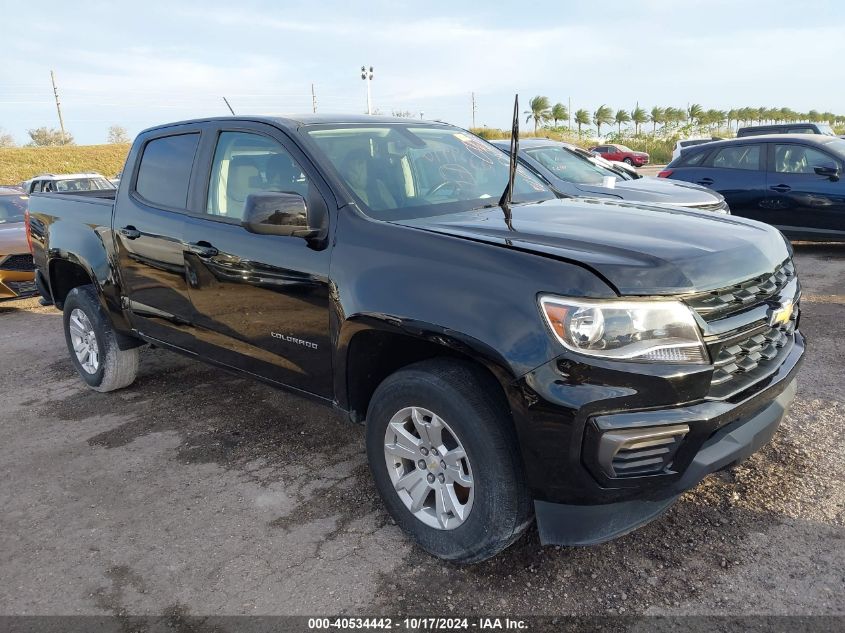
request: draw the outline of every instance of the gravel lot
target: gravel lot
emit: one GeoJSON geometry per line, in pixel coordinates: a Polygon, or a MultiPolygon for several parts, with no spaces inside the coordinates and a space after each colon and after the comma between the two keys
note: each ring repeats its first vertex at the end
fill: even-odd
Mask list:
{"type": "Polygon", "coordinates": [[[0,304],[0,506],[0,614],[426,614],[838,614],[845,612],[845,245],[797,245],[797,262],[804,286],[802,327],[810,342],[794,409],[771,444],[744,464],[706,480],[663,517],[633,534],[604,545],[586,549],[540,548],[535,530],[496,559],[468,568],[438,562],[409,544],[383,511],[366,468],[362,428],[347,424],[335,413],[266,386],[160,350],[144,350],[139,378],[132,388],[106,395],[87,390],[75,375],[64,344],[59,313],[32,300],[0,304]]]}

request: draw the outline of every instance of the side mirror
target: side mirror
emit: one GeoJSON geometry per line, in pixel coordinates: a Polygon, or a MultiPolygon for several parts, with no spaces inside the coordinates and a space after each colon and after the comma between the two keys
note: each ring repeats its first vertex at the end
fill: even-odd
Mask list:
{"type": "Polygon", "coordinates": [[[258,234],[299,237],[307,239],[315,237],[320,233],[319,229],[309,226],[308,217],[308,211],[305,199],[300,195],[291,193],[271,192],[250,193],[246,198],[242,225],[247,231],[258,234]]]}
{"type": "Polygon", "coordinates": [[[840,177],[840,169],[835,163],[831,162],[823,165],[817,166],[814,167],[814,172],[818,175],[828,178],[832,181],[838,181],[840,177]]]}

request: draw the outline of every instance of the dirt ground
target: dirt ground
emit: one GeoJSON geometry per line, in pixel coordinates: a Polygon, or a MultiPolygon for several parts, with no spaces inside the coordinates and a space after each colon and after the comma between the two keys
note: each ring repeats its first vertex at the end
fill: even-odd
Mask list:
{"type": "Polygon", "coordinates": [[[101,395],[85,388],[68,359],[58,312],[29,300],[0,305],[0,614],[406,614],[845,614],[845,245],[797,245],[797,263],[804,287],[802,328],[810,341],[796,403],[772,443],[741,466],[707,479],[659,520],[614,542],[585,549],[540,548],[536,529],[496,559],[468,568],[442,563],[412,546],[384,512],[367,471],[362,431],[330,411],[269,387],[160,350],[144,350],[138,382],[124,391],[101,395]]]}

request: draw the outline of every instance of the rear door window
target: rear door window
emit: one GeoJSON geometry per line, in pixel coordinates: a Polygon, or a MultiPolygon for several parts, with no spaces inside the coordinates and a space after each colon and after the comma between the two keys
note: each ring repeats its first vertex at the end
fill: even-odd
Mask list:
{"type": "Polygon", "coordinates": [[[187,209],[187,199],[192,168],[200,136],[198,132],[157,138],[149,141],[143,151],[135,187],[135,192],[147,202],[154,206],[182,210],[187,209]]]}
{"type": "Polygon", "coordinates": [[[735,145],[724,147],[716,151],[712,157],[708,162],[710,167],[725,169],[754,170],[760,170],[761,145],[755,144],[753,145],[735,145]]]}

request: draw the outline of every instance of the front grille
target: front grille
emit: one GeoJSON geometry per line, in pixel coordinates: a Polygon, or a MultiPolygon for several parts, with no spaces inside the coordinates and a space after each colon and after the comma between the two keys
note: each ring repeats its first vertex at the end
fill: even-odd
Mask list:
{"type": "Polygon", "coordinates": [[[711,343],[708,347],[714,363],[714,371],[708,396],[713,399],[723,399],[728,398],[750,387],[776,370],[782,363],[794,344],[794,337],[799,317],[800,308],[797,303],[789,321],[781,325],[775,326],[766,325],[711,343]]]}
{"type": "Polygon", "coordinates": [[[10,271],[34,271],[35,268],[32,255],[29,254],[10,255],[0,262],[0,269],[10,271]]]}
{"type": "Polygon", "coordinates": [[[791,260],[785,260],[774,272],[765,274],[729,287],[705,293],[695,295],[685,298],[686,303],[702,316],[707,322],[760,304],[778,294],[795,276],[795,269],[791,260]]]}

